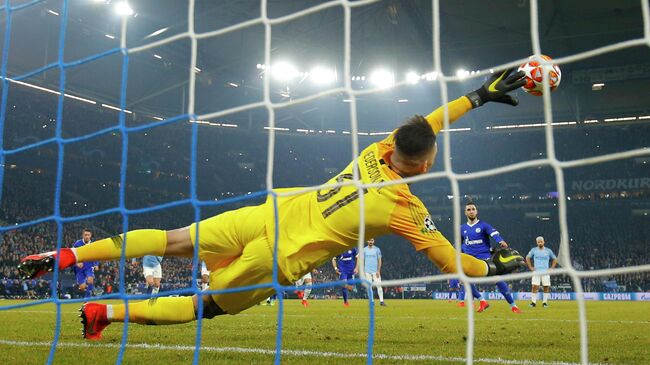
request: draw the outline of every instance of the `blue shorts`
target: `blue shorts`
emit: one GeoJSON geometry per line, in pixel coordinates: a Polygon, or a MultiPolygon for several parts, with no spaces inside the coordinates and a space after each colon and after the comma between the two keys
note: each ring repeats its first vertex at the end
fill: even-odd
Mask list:
{"type": "Polygon", "coordinates": [[[349,280],[354,279],[354,275],[352,271],[351,272],[347,272],[341,271],[339,276],[339,280],[349,280]]]}
{"type": "Polygon", "coordinates": [[[89,277],[93,277],[94,279],[94,270],[93,266],[88,268],[82,269],[75,269],[76,280],[77,284],[82,284],[87,282],[87,278],[89,277]]]}
{"type": "Polygon", "coordinates": [[[459,279],[450,279],[449,282],[449,288],[452,289],[456,288],[456,289],[460,287],[460,283],[459,279]]]}

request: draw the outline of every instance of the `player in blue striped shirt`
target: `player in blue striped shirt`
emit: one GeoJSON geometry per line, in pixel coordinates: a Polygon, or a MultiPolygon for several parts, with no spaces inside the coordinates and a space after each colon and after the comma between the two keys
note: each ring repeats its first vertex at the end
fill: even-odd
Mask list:
{"type": "MultiPolygon", "coordinates": [[[[354,279],[354,277],[358,272],[357,260],[358,256],[358,251],[355,247],[333,258],[332,259],[332,264],[335,271],[339,276],[339,280],[349,280],[354,279]]],[[[349,306],[348,299],[348,290],[352,290],[352,287],[348,285],[344,285],[342,289],[342,294],[344,301],[344,306],[347,307],[349,306]]]]}
{"type": "MultiPolygon", "coordinates": [[[[83,292],[85,298],[91,297],[94,290],[94,271],[98,264],[97,260],[89,262],[77,263],[72,267],[75,275],[79,290],[83,292]]],[[[90,243],[92,238],[92,231],[89,229],[84,229],[82,233],[82,239],[76,241],[73,245],[74,248],[81,247],[90,243]]]]}
{"type": "MultiPolygon", "coordinates": [[[[489,224],[478,219],[478,210],[476,206],[473,202],[468,202],[465,206],[465,214],[467,218],[467,222],[461,226],[461,238],[462,240],[461,251],[474,257],[481,259],[487,259],[491,257],[491,248],[490,238],[494,239],[503,248],[508,247],[507,243],[500,235],[500,233],[489,224]]],[[[496,285],[501,293],[510,305],[513,313],[521,313],[521,311],[515,303],[509,288],[508,284],[503,281],[498,281],[496,285]]],[[[489,303],[484,299],[473,283],[471,287],[474,297],[479,300],[479,307],[478,312],[482,312],[489,307],[489,303]]],[[[461,288],[462,297],[460,306],[464,306],[464,288],[461,288]]]]}
{"type": "Polygon", "coordinates": [[[526,261],[528,268],[532,271],[543,272],[532,277],[532,287],[530,307],[535,307],[536,305],[540,280],[543,287],[543,307],[548,307],[548,301],[550,294],[550,275],[546,274],[543,274],[547,270],[555,268],[557,264],[557,258],[553,252],[553,251],[545,247],[545,242],[543,236],[537,236],[536,241],[537,247],[532,248],[526,256],[526,261]]]}

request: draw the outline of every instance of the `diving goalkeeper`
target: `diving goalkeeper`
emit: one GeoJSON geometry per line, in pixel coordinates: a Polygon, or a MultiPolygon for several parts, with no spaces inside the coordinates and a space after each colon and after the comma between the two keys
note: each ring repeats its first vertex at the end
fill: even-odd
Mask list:
{"type": "MultiPolygon", "coordinates": [[[[168,231],[149,229],[129,231],[125,234],[99,240],[83,247],[60,250],[59,270],[81,262],[120,259],[123,249],[127,259],[147,255],[193,257],[194,245],[198,245],[198,254],[210,270],[209,290],[220,290],[273,282],[273,247],[277,229],[278,245],[278,283],[290,285],[310,271],[357,244],[360,225],[359,190],[353,184],[286,196],[277,196],[277,227],[273,199],[271,195],[263,205],[246,207],[214,216],[198,223],[194,223],[187,227],[168,231]]],[[[436,136],[443,126],[443,106],[426,116],[415,115],[385,139],[371,145],[362,151],[356,163],[351,163],[337,176],[327,182],[333,184],[352,180],[355,167],[363,184],[397,181],[394,185],[363,189],[365,205],[365,235],[372,238],[393,232],[407,239],[445,273],[456,273],[456,251],[446,238],[437,230],[424,205],[401,179],[426,173],[432,166],[437,153],[436,136]]],[[[203,318],[211,318],[223,314],[237,314],[273,294],[274,290],[271,286],[237,292],[203,295],[201,304],[197,295],[190,297],[162,297],[128,304],[129,321],[149,325],[177,324],[196,320],[199,305],[203,305],[203,318]]],[[[524,85],[523,72],[511,74],[512,70],[492,74],[482,87],[447,104],[451,123],[470,110],[489,102],[517,105],[518,101],[507,93],[524,85]]],[[[461,253],[462,270],[469,276],[479,277],[506,274],[524,265],[519,253],[510,249],[501,249],[485,261],[461,253]]],[[[112,322],[124,322],[126,314],[125,304],[109,304],[85,303],[81,309],[84,338],[100,339],[104,328],[112,322]]],[[[18,266],[24,278],[34,278],[54,270],[56,251],[24,257],[18,266]]],[[[276,189],[277,193],[300,190],[295,189],[276,189]]]]}

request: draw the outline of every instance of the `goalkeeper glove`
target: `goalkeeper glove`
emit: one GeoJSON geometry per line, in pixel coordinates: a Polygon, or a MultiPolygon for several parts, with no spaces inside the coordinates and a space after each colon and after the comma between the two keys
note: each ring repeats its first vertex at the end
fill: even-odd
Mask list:
{"type": "Polygon", "coordinates": [[[508,104],[514,106],[518,105],[518,99],[506,93],[521,87],[526,83],[524,71],[519,71],[511,75],[513,68],[504,71],[493,73],[483,85],[478,89],[466,95],[468,97],[474,108],[476,108],[490,101],[508,104]]]}
{"type": "Polygon", "coordinates": [[[515,271],[525,266],[524,259],[519,253],[519,252],[510,248],[499,248],[493,254],[490,259],[485,260],[488,265],[488,276],[507,274],[515,271]]]}

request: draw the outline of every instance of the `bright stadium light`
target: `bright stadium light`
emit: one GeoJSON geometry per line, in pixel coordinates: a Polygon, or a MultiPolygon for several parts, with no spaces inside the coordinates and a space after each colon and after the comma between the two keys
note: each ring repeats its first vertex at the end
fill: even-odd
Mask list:
{"type": "Polygon", "coordinates": [[[417,73],[413,71],[409,71],[406,75],[406,81],[410,84],[416,84],[419,82],[420,78],[420,77],[417,73]]]}
{"type": "Polygon", "coordinates": [[[466,77],[470,75],[470,72],[466,70],[462,69],[458,69],[456,73],[456,76],[461,79],[465,79],[466,77]]]}
{"type": "Polygon", "coordinates": [[[121,16],[129,16],[134,14],[134,11],[126,1],[121,1],[116,3],[114,8],[116,13],[121,16]]]}
{"type": "Polygon", "coordinates": [[[394,77],[393,73],[387,70],[383,69],[379,69],[372,72],[369,79],[372,84],[380,88],[390,88],[394,83],[394,77]]]}
{"type": "Polygon", "coordinates": [[[165,27],[158,30],[157,30],[146,36],[143,38],[145,39],[159,35],[163,33],[168,30],[168,27],[165,27]]]}
{"type": "Polygon", "coordinates": [[[309,76],[311,81],[319,85],[324,85],[332,83],[336,80],[336,74],[333,70],[325,68],[326,67],[316,66],[310,71],[309,76]]]}
{"type": "Polygon", "coordinates": [[[427,73],[424,76],[425,80],[430,81],[436,80],[437,78],[437,72],[435,71],[427,73]]]}
{"type": "Polygon", "coordinates": [[[295,78],[299,75],[299,73],[295,66],[285,61],[281,61],[271,66],[271,72],[274,78],[280,81],[290,81],[295,78]]]}

